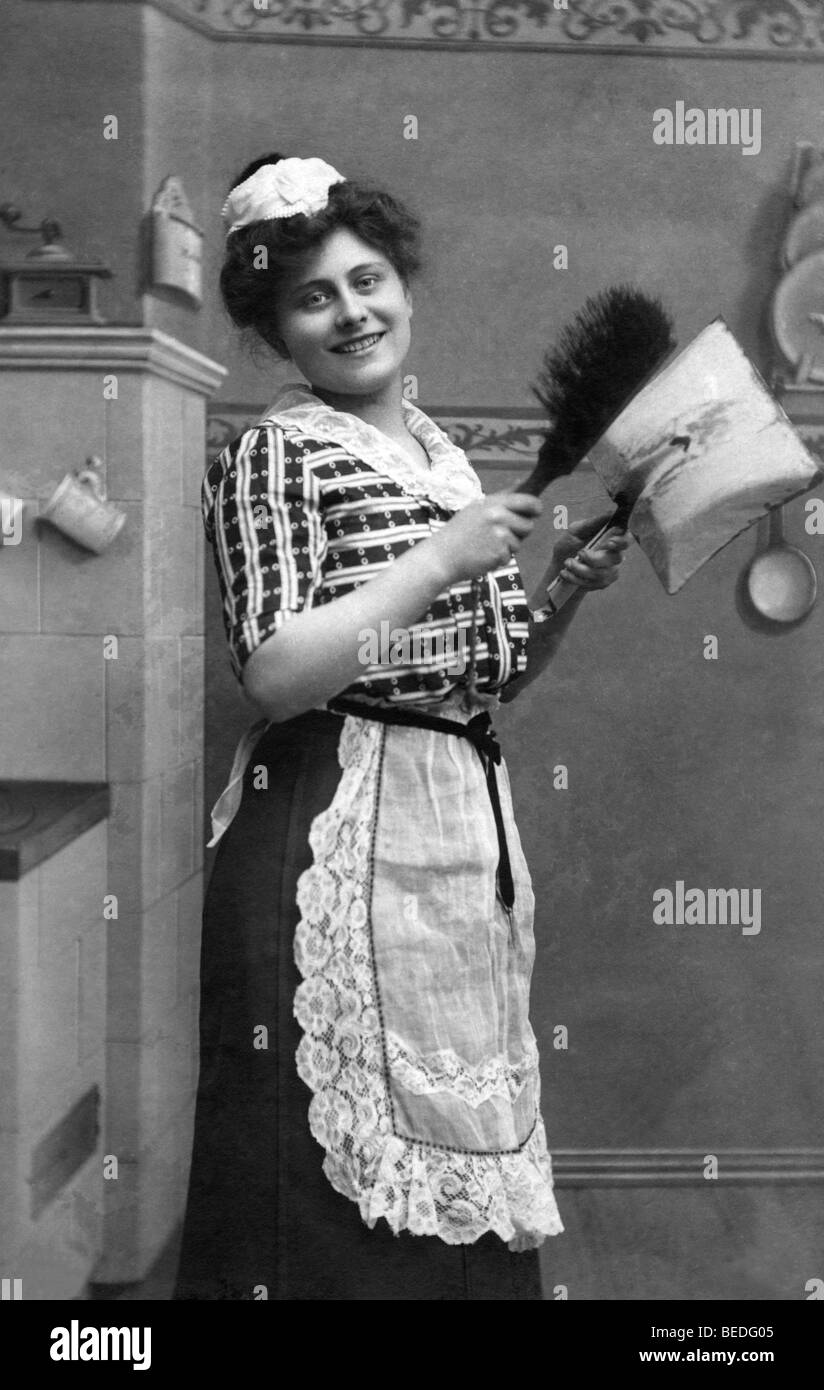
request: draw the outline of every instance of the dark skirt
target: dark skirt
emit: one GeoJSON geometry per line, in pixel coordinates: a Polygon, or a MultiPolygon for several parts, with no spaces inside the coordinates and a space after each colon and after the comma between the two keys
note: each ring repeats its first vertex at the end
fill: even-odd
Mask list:
{"type": "Polygon", "coordinates": [[[322,1171],[323,1150],[309,1132],[308,1114],[311,1092],[298,1076],[295,1057],[302,1033],[293,1015],[293,999],[301,978],[293,957],[293,938],[300,915],[296,902],[296,881],[313,860],[308,838],[312,819],[332,802],[341,774],[337,751],[342,724],[340,717],[314,710],[284,724],[270,726],[258,743],[246,769],[241,807],[219,843],[204,905],[201,957],[200,1068],[190,1179],[175,1300],[500,1300],[542,1299],[538,1251],[512,1253],[497,1235],[489,1233],[473,1244],[452,1246],[434,1236],[394,1235],[384,1219],[369,1230],[355,1203],[335,1191],[322,1171]],[[268,789],[254,789],[255,768],[268,769],[268,789]]]}

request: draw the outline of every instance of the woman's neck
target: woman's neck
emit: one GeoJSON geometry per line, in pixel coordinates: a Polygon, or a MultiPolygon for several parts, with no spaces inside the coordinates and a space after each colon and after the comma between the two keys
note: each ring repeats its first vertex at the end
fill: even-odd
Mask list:
{"type": "Polygon", "coordinates": [[[409,430],[404,412],[401,384],[399,379],[385,390],[370,396],[357,396],[341,395],[312,387],[312,391],[327,405],[334,409],[353,415],[382,433],[396,444],[420,467],[427,469],[431,466],[431,460],[424,446],[409,430]]]}
{"type": "Polygon", "coordinates": [[[326,404],[335,409],[355,416],[391,437],[403,435],[406,431],[400,383],[393,383],[392,387],[370,395],[341,395],[312,386],[311,390],[326,404]]]}

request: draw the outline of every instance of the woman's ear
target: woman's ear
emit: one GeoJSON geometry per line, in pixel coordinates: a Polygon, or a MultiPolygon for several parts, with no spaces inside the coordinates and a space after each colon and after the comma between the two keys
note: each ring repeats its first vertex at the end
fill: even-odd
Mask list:
{"type": "Polygon", "coordinates": [[[411,292],[409,287],[407,284],[404,288],[404,296],[409,316],[410,318],[413,313],[413,304],[411,292]]]}
{"type": "Polygon", "coordinates": [[[281,357],[286,360],[291,360],[289,352],[283,339],[277,335],[273,330],[266,334],[266,340],[271,348],[281,357]]]}
{"type": "Polygon", "coordinates": [[[279,356],[286,360],[291,360],[290,354],[285,342],[278,332],[276,321],[273,316],[268,322],[261,326],[260,332],[269,347],[279,356]]]}

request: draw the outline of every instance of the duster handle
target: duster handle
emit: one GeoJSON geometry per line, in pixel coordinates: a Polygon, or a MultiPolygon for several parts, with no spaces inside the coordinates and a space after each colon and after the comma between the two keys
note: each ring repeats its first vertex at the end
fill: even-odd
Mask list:
{"type": "MultiPolygon", "coordinates": [[[[533,616],[539,622],[545,621],[554,616],[559,610],[581,587],[572,580],[558,576],[546,589],[546,605],[537,611],[533,616]]],[[[631,510],[631,506],[626,498],[620,496],[615,499],[619,504],[616,510],[606,524],[580,548],[577,554],[592,553],[610,530],[616,529],[626,531],[631,510]]]]}
{"type": "Polygon", "coordinates": [[[546,483],[543,478],[540,465],[536,465],[532,472],[527,479],[518,484],[514,491],[529,494],[533,496],[539,496],[544,489],[546,483]]]}
{"type": "Polygon", "coordinates": [[[542,445],[534,468],[527,478],[512,490],[538,497],[552,481],[573,471],[577,459],[571,463],[569,457],[554,445],[551,431],[542,445]]]}

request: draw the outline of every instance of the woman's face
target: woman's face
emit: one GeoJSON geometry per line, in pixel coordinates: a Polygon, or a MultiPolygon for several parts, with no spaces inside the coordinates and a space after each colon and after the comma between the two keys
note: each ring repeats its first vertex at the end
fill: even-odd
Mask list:
{"type": "Polygon", "coordinates": [[[300,271],[296,272],[280,291],[277,318],[278,335],[289,356],[313,388],[337,397],[383,396],[400,387],[403,363],[410,345],[411,296],[394,268],[384,255],[349,230],[341,228],[331,233],[300,271]]]}

